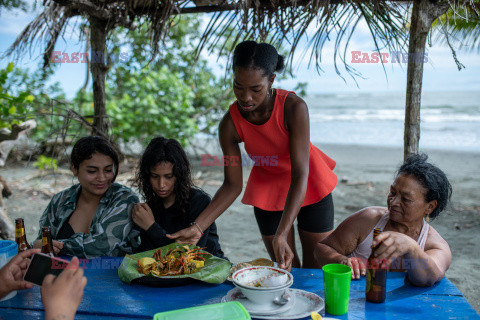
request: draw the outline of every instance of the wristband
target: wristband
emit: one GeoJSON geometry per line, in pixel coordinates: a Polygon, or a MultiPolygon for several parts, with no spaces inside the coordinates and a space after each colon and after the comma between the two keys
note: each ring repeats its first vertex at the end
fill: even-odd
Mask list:
{"type": "Polygon", "coordinates": [[[194,221],[195,222],[191,222],[190,225],[191,226],[195,225],[198,229],[200,231],[201,235],[204,235],[204,231],[203,233],[202,230],[200,226],[194,221]]]}

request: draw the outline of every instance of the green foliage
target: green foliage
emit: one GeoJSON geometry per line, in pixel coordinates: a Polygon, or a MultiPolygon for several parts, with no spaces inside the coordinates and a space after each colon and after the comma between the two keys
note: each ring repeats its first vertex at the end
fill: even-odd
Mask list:
{"type": "MultiPolygon", "coordinates": [[[[30,119],[35,119],[37,126],[31,136],[38,141],[43,141],[55,135],[65,120],[65,113],[58,109],[58,105],[65,101],[65,95],[58,82],[48,85],[47,82],[53,73],[54,69],[48,69],[44,70],[40,69],[33,71],[27,69],[13,68],[5,84],[5,88],[16,95],[26,92],[34,98],[27,108],[22,109],[23,120],[30,119]]],[[[73,131],[78,131],[78,128],[75,127],[73,131]]]]}
{"type": "MultiPolygon", "coordinates": [[[[200,21],[196,16],[183,19],[177,19],[164,46],[161,56],[151,61],[148,32],[148,22],[133,32],[118,28],[112,32],[108,45],[110,57],[118,58],[109,63],[109,70],[106,81],[106,94],[107,112],[111,126],[110,134],[115,140],[127,142],[135,139],[147,144],[153,136],[160,135],[176,138],[185,144],[199,131],[212,132],[219,119],[234,97],[224,79],[217,79],[204,59],[195,60],[196,41],[200,34],[200,21]]],[[[87,130],[77,122],[69,120],[65,112],[69,107],[87,120],[92,123],[94,111],[93,96],[91,91],[79,90],[72,102],[66,100],[58,82],[51,85],[46,84],[54,69],[32,71],[15,68],[4,86],[13,92],[28,92],[35,98],[24,118],[35,118],[38,124],[33,136],[38,141],[43,141],[56,135],[65,133],[66,127],[74,136],[88,134],[87,130]]]]}
{"type": "Polygon", "coordinates": [[[56,171],[58,167],[57,164],[57,160],[52,158],[47,157],[42,155],[40,155],[37,160],[38,161],[34,162],[33,166],[38,168],[38,169],[42,171],[45,170],[51,170],[56,171]]]}
{"type": "Polygon", "coordinates": [[[3,0],[1,1],[0,2],[0,14],[2,14],[2,9],[6,9],[8,10],[15,9],[19,9],[23,11],[27,11],[28,9],[28,5],[26,1],[20,0],[3,0]]]}
{"type": "Polygon", "coordinates": [[[12,124],[18,124],[24,120],[26,116],[28,108],[34,100],[34,96],[27,91],[18,91],[15,93],[12,92],[7,84],[8,79],[14,69],[14,64],[10,62],[5,69],[0,70],[0,112],[1,116],[0,121],[0,128],[10,128],[12,124]]]}
{"type": "Polygon", "coordinates": [[[165,66],[153,71],[148,65],[138,71],[118,70],[117,75],[126,80],[115,87],[107,86],[107,93],[108,98],[107,109],[112,124],[111,133],[115,140],[122,139],[126,142],[132,139],[137,139],[147,144],[154,135],[162,135],[175,138],[184,143],[197,131],[196,123],[191,117],[195,110],[193,106],[194,94],[192,88],[183,81],[178,74],[174,73],[165,66]]]}
{"type": "MultiPolygon", "coordinates": [[[[205,59],[195,59],[196,42],[200,35],[200,20],[197,16],[182,17],[176,19],[159,57],[152,60],[148,34],[149,23],[145,22],[137,30],[131,31],[119,28],[112,32],[109,45],[112,59],[106,85],[107,110],[112,126],[111,133],[115,139],[121,139],[126,142],[136,138],[145,144],[154,136],[159,135],[179,139],[184,145],[199,131],[211,133],[218,123],[219,119],[234,98],[229,85],[225,79],[216,77],[205,59]]],[[[85,97],[82,109],[88,108],[91,98],[85,97]]]]}

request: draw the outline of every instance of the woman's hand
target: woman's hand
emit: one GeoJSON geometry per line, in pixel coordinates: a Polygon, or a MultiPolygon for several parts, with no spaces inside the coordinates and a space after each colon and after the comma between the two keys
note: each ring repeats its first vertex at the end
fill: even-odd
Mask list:
{"type": "Polygon", "coordinates": [[[33,287],[33,285],[23,280],[24,274],[30,262],[29,257],[36,253],[41,251],[37,249],[31,249],[33,250],[28,250],[14,256],[5,266],[0,269],[0,283],[2,284],[0,287],[0,298],[4,297],[11,292],[17,290],[28,289],[33,287]]]}
{"type": "Polygon", "coordinates": [[[342,264],[347,265],[352,269],[352,274],[351,279],[360,279],[361,276],[365,276],[366,274],[366,266],[362,258],[356,257],[351,257],[341,262],[342,264]]]}
{"type": "Polygon", "coordinates": [[[290,271],[291,270],[294,254],[287,242],[287,237],[282,235],[276,235],[273,240],[273,247],[275,255],[275,259],[278,264],[280,268],[290,271]]]}
{"type": "Polygon", "coordinates": [[[63,248],[64,243],[56,240],[52,240],[52,244],[54,253],[56,255],[58,255],[63,248]]]}
{"type": "Polygon", "coordinates": [[[375,253],[375,257],[381,260],[387,259],[391,261],[396,258],[401,257],[413,250],[418,245],[416,241],[410,237],[404,234],[398,232],[388,231],[383,232],[374,239],[372,243],[373,246],[379,245],[375,253]]]}
{"type": "Polygon", "coordinates": [[[148,230],[153,224],[155,221],[153,213],[149,206],[145,203],[138,203],[133,207],[132,212],[132,218],[135,224],[136,224],[144,230],[148,230]]]}
{"type": "Polygon", "coordinates": [[[86,286],[87,280],[83,275],[83,269],[79,268],[79,261],[77,257],[74,257],[66,269],[61,272],[57,277],[51,274],[47,275],[44,279],[41,289],[41,295],[45,311],[45,319],[51,319],[74,319],[76,311],[82,299],[84,287],[86,286]]]}
{"type": "Polygon", "coordinates": [[[172,239],[181,244],[189,244],[196,245],[200,239],[202,235],[202,234],[197,226],[193,225],[189,227],[188,227],[170,235],[170,234],[165,235],[170,239],[172,239]]]}
{"type": "MultiPolygon", "coordinates": [[[[55,255],[58,255],[63,248],[63,242],[61,242],[56,240],[52,240],[52,244],[53,250],[55,255]]],[[[34,242],[33,247],[35,249],[41,249],[42,247],[42,241],[41,239],[34,242]]]]}

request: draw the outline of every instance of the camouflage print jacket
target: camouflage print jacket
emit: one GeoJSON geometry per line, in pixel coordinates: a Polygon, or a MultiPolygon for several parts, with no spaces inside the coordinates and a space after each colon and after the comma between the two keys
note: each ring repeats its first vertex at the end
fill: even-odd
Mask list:
{"type": "Polygon", "coordinates": [[[81,186],[77,184],[55,195],[42,215],[39,222],[40,226],[39,234],[37,240],[41,239],[42,235],[42,227],[47,226],[51,227],[52,239],[56,239],[64,243],[62,254],[75,255],[79,257],[92,258],[99,256],[123,256],[127,253],[131,253],[133,248],[136,248],[139,244],[139,231],[133,229],[134,224],[131,218],[131,211],[134,204],[140,202],[135,193],[130,189],[117,183],[113,183],[102,198],[98,206],[92,221],[88,234],[82,233],[76,233],[68,239],[57,239],[57,235],[64,223],[68,221],[70,217],[75,210],[81,186]]]}

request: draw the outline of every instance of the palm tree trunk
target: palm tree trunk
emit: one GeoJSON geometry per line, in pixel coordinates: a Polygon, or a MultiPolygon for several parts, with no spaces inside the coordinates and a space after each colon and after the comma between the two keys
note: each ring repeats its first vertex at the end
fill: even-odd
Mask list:
{"type": "Polygon", "coordinates": [[[415,0],[413,5],[410,31],[409,46],[409,58],[407,74],[406,99],[405,116],[404,143],[404,159],[413,154],[418,153],[419,149],[420,131],[420,112],[422,84],[426,40],[433,21],[448,10],[449,6],[448,1],[415,0]]]}
{"type": "Polygon", "coordinates": [[[90,67],[92,75],[94,106],[94,115],[93,130],[92,134],[108,136],[109,125],[107,119],[105,95],[105,81],[107,69],[105,64],[106,60],[106,54],[105,50],[107,33],[107,22],[90,16],[90,38],[91,44],[90,67]]]}

